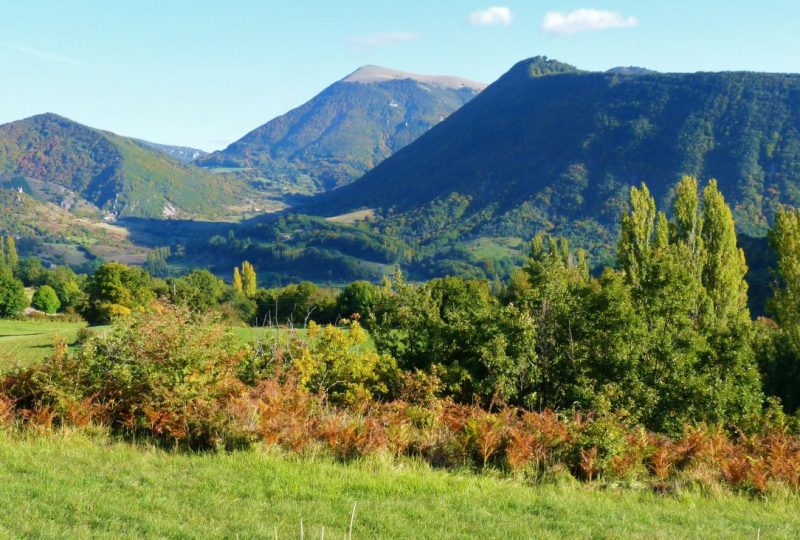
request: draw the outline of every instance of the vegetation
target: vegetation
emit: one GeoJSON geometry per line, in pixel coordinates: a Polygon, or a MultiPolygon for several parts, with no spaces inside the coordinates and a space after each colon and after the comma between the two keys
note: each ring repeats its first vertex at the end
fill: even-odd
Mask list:
{"type": "Polygon", "coordinates": [[[263,444],[303,454],[321,451],[343,461],[381,455],[400,461],[409,458],[452,469],[465,468],[540,483],[556,477],[602,484],[644,485],[657,490],[680,490],[688,486],[765,495],[800,490],[800,418],[797,414],[797,386],[791,383],[797,366],[795,289],[800,213],[781,212],[770,237],[777,253],[777,280],[772,307],[777,319],[753,321],[748,309],[747,264],[737,241],[733,214],[713,180],[701,190],[696,178],[684,177],[677,186],[670,216],[659,210],[646,185],[633,189],[621,222],[616,264],[593,276],[584,251],[571,249],[568,240],[539,235],[532,241],[527,263],[504,284],[448,276],[413,285],[399,271],[380,286],[356,281],[337,293],[307,282],[271,289],[258,288],[255,264],[241,263],[230,286],[205,270],[163,280],[118,263],[104,263],[85,279],[58,268],[46,270],[27,258],[5,273],[59,291],[73,291],[75,310],[94,322],[112,322],[109,331],[85,334],[74,351],[60,341],[45,362],[7,372],[0,379],[0,416],[10,429],[26,433],[98,426],[112,435],[176,449],[241,449],[263,444]],[[305,333],[264,332],[252,344],[243,344],[230,325],[243,322],[259,325],[303,325],[305,333]]]}
{"type": "Polygon", "coordinates": [[[0,177],[23,177],[48,182],[58,187],[48,201],[69,206],[77,205],[76,196],[107,212],[120,216],[154,217],[159,218],[181,215],[219,215],[224,207],[241,201],[249,192],[247,186],[233,177],[211,174],[174,160],[161,152],[136,141],[83,126],[54,114],[45,114],[0,126],[0,177]]]}
{"type": "Polygon", "coordinates": [[[747,73],[647,74],[622,72],[590,73],[545,58],[533,58],[518,64],[468,104],[392,158],[375,167],[357,182],[311,203],[303,212],[336,215],[361,208],[376,209],[381,232],[393,230],[418,251],[437,243],[438,259],[448,259],[437,235],[425,236],[434,221],[446,223],[445,237],[463,242],[482,237],[529,237],[533,231],[564,237],[594,253],[596,262],[606,262],[618,233],[618,217],[625,208],[629,187],[645,179],[658,203],[666,206],[680,177],[688,174],[705,182],[715,177],[732,208],[740,232],[763,237],[781,204],[800,205],[796,179],[800,159],[795,102],[800,80],[798,75],[747,73]]]}
{"type": "Polygon", "coordinates": [[[0,436],[0,461],[11,465],[0,470],[0,489],[8,511],[0,515],[0,528],[11,537],[36,536],[118,538],[178,538],[194,536],[201,530],[206,537],[299,537],[302,524],[306,538],[325,538],[348,537],[352,515],[352,538],[385,538],[404,537],[448,539],[479,535],[510,538],[609,537],[619,538],[664,537],[792,538],[800,531],[795,496],[774,496],[764,501],[738,495],[709,497],[690,489],[671,496],[642,492],[589,489],[569,483],[533,487],[493,478],[444,473],[412,462],[396,468],[377,458],[343,464],[311,456],[301,460],[271,452],[256,451],[218,454],[175,454],[73,435],[25,438],[0,436]]]}
{"type": "Polygon", "coordinates": [[[31,304],[35,309],[42,311],[47,314],[54,314],[61,308],[61,303],[54,289],[48,285],[44,285],[35,291],[31,304]]]}
{"type": "Polygon", "coordinates": [[[383,160],[404,147],[477,95],[478,89],[467,87],[448,87],[436,84],[423,86],[411,78],[403,80],[387,80],[369,83],[337,82],[307,103],[257,128],[225,149],[198,160],[199,164],[210,167],[254,168],[271,182],[283,182],[288,192],[328,190],[351,182],[383,160]]]}
{"type": "Polygon", "coordinates": [[[56,319],[47,320],[0,320],[0,372],[6,372],[11,369],[30,366],[39,364],[52,354],[54,343],[62,341],[71,346],[76,346],[80,335],[86,326],[85,322],[69,322],[56,319]]]}

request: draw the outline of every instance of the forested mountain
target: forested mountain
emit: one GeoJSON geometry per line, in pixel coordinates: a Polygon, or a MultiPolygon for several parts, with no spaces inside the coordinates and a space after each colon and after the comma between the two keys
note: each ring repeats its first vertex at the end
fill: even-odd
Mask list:
{"type": "Polygon", "coordinates": [[[224,150],[199,159],[197,163],[203,166],[233,168],[253,168],[268,180],[310,185],[310,190],[326,190],[349,183],[436,125],[479,93],[486,85],[454,77],[418,75],[367,65],[326,89],[307,103],[257,128],[224,150]]]}
{"type": "Polygon", "coordinates": [[[219,214],[225,207],[241,200],[248,193],[245,184],[232,178],[212,174],[182,163],[138,141],[88,127],[54,114],[44,114],[0,126],[0,183],[7,186],[20,187],[43,199],[73,210],[84,201],[116,217],[165,217],[219,214]]]}
{"type": "Polygon", "coordinates": [[[616,241],[619,219],[631,186],[646,181],[659,203],[665,204],[682,175],[692,175],[705,182],[714,177],[733,209],[740,232],[762,237],[780,204],[800,205],[800,75],[736,72],[680,74],[661,74],[639,69],[619,69],[604,73],[588,72],[540,56],[520,63],[457,112],[353,184],[321,197],[306,209],[325,215],[333,215],[361,208],[377,209],[386,226],[412,237],[445,235],[455,238],[515,236],[528,239],[541,230],[566,235],[593,249],[611,245],[616,241]]]}

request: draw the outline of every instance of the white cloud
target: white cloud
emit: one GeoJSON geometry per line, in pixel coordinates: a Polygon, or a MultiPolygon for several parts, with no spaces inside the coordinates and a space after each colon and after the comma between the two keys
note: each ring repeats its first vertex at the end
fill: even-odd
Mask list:
{"type": "Polygon", "coordinates": [[[508,7],[493,6],[483,10],[479,10],[474,12],[469,15],[469,23],[473,26],[499,26],[497,25],[510,26],[513,20],[513,15],[511,11],[508,7]]]}
{"type": "Polygon", "coordinates": [[[411,32],[388,32],[386,33],[379,33],[352,37],[348,40],[351,44],[363,49],[373,49],[393,47],[403,43],[417,40],[421,37],[419,34],[411,32]]]}
{"type": "Polygon", "coordinates": [[[0,42],[0,47],[15,51],[19,53],[49,61],[77,66],[88,67],[99,67],[94,65],[85,63],[79,60],[73,58],[42,50],[13,44],[11,43],[0,42]]]}
{"type": "Polygon", "coordinates": [[[579,9],[567,13],[559,12],[547,12],[540,27],[543,32],[559,35],[568,35],[586,31],[596,31],[612,29],[631,28],[638,26],[638,19],[633,16],[625,16],[618,12],[590,9],[579,9]]]}

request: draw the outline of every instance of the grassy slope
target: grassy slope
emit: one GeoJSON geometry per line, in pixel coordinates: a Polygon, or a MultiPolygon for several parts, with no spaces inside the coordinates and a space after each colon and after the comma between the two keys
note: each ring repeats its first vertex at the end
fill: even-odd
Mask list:
{"type": "MultiPolygon", "coordinates": [[[[79,329],[86,325],[82,323],[70,323],[60,322],[0,320],[0,372],[17,365],[24,366],[31,365],[42,360],[51,353],[56,336],[61,336],[69,343],[74,343],[79,329]]],[[[241,327],[234,327],[234,333],[244,342],[249,343],[256,340],[274,336],[274,329],[241,327]]],[[[301,328],[293,330],[301,337],[305,336],[305,330],[301,328]]],[[[280,332],[282,336],[288,335],[289,331],[281,328],[280,332]]]]}
{"type": "Polygon", "coordinates": [[[107,133],[105,135],[118,149],[123,157],[122,168],[125,185],[119,199],[125,215],[153,217],[161,217],[167,201],[175,205],[180,215],[189,214],[211,216],[218,216],[226,213],[225,207],[241,201],[248,190],[246,185],[230,176],[209,173],[166,157],[159,152],[141,145],[130,139],[107,133]]]}
{"type": "Polygon", "coordinates": [[[227,454],[177,455],[120,444],[104,444],[73,436],[20,440],[0,435],[0,497],[4,502],[4,512],[0,513],[0,535],[8,537],[96,537],[235,538],[274,537],[276,527],[280,538],[298,537],[301,519],[309,538],[318,538],[324,525],[326,538],[344,537],[353,503],[357,502],[353,538],[540,538],[585,537],[712,538],[792,538],[800,535],[800,505],[797,498],[780,498],[764,501],[735,496],[704,498],[699,495],[663,496],[642,492],[605,492],[582,486],[531,486],[484,477],[435,471],[418,465],[390,466],[375,461],[342,465],[320,460],[300,460],[257,451],[227,454]]]}
{"type": "Polygon", "coordinates": [[[14,365],[30,365],[44,359],[51,352],[56,336],[62,336],[69,344],[75,341],[78,331],[85,323],[75,323],[40,321],[24,321],[0,320],[0,372],[14,365]]]}

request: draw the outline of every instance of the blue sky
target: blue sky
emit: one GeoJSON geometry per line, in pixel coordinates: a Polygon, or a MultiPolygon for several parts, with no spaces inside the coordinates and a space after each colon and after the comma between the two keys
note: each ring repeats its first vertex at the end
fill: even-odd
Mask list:
{"type": "Polygon", "coordinates": [[[588,69],[605,69],[621,65],[636,65],[664,71],[733,70],[800,72],[799,1],[793,0],[611,0],[604,1],[512,0],[404,0],[393,2],[370,0],[217,1],[195,0],[0,0],[0,124],[42,112],[55,112],[93,126],[162,143],[189,145],[209,150],[223,147],[262,123],[298,105],[363,64],[376,64],[420,73],[457,75],[485,82],[493,81],[520,59],[542,54],[588,69]]]}

